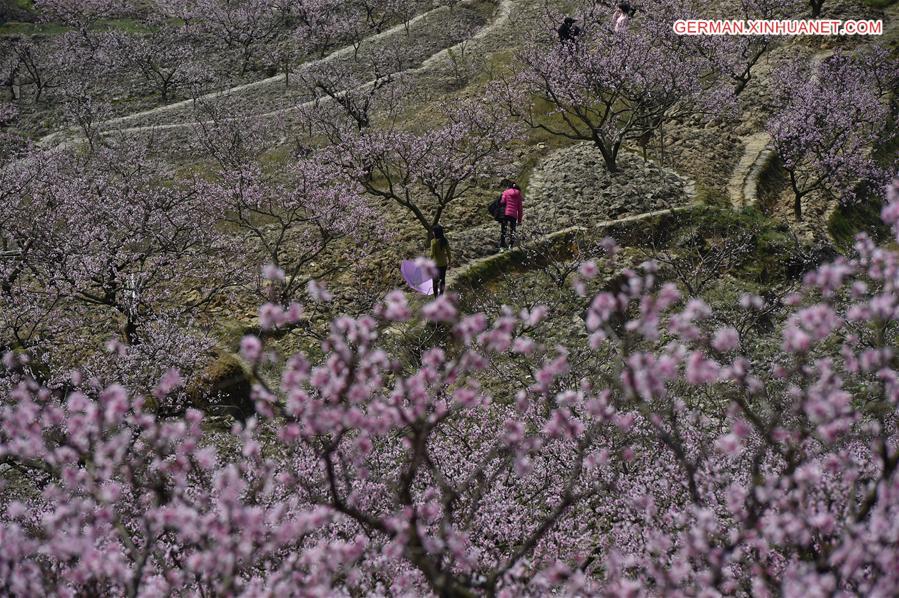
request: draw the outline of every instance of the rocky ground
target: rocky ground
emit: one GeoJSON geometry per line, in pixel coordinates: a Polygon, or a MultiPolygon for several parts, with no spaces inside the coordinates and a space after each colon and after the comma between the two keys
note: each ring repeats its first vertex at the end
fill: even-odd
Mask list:
{"type": "MultiPolygon", "coordinates": [[[[575,226],[591,226],[600,222],[687,204],[695,195],[695,184],[668,169],[629,153],[621,153],[619,160],[620,171],[612,175],[606,170],[599,152],[591,143],[581,143],[554,151],[538,164],[523,190],[525,198],[525,220],[519,231],[519,237],[524,239],[575,226]]],[[[496,252],[499,235],[499,225],[492,221],[487,213],[485,204],[482,210],[482,223],[450,234],[460,264],[496,252]]]]}

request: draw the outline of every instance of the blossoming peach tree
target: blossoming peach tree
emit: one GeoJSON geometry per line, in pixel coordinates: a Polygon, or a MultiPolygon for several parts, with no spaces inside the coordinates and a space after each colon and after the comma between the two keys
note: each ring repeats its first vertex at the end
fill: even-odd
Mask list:
{"type": "MultiPolygon", "coordinates": [[[[579,293],[600,289],[587,303],[583,340],[564,348],[539,342],[554,316],[541,306],[522,313],[509,308],[496,318],[461,314],[451,295],[413,311],[400,291],[391,293],[368,315],[335,319],[319,360],[290,355],[275,383],[265,336],[296,317],[296,310],[263,306],[262,335],[243,338],[241,354],[255,368],[257,417],[225,434],[207,426],[200,411],[164,420],[122,386],[98,387],[75,371],[65,392],[43,388],[27,376],[27,356],[6,353],[0,415],[0,467],[2,471],[0,585],[4,594],[363,595],[518,596],[558,591],[568,594],[894,595],[899,589],[899,488],[896,410],[899,393],[895,351],[899,254],[859,236],[854,254],[809,272],[782,325],[775,357],[765,356],[735,329],[716,326],[712,309],[699,298],[685,298],[647,262],[610,293],[597,283],[601,266],[615,267],[615,248],[608,243],[608,264],[583,263],[574,285],[579,293]],[[438,330],[437,340],[411,361],[395,358],[390,341],[423,326],[438,330]],[[490,375],[494,368],[519,371],[519,385],[496,387],[490,375]]],[[[899,183],[892,184],[883,218],[899,232],[899,183]]],[[[185,381],[172,369],[153,390],[156,399],[176,391],[185,381]]],[[[762,298],[745,297],[745,309],[763,309],[762,298]]]]}
{"type": "MultiPolygon", "coordinates": [[[[563,15],[546,14],[542,26],[527,37],[517,57],[521,67],[520,74],[495,87],[495,101],[528,126],[559,138],[591,142],[602,155],[605,170],[617,172],[619,152],[627,143],[660,134],[667,122],[688,117],[724,117],[735,111],[734,94],[729,85],[720,85],[721,69],[692,39],[674,34],[671,27],[672,15],[687,16],[691,14],[683,3],[666,1],[642,5],[639,26],[614,31],[597,11],[606,8],[600,3],[584,4],[575,16],[584,27],[573,40],[559,41],[556,29],[563,15]]],[[[714,54],[731,54],[732,49],[717,47],[714,54]]]]}
{"type": "Polygon", "coordinates": [[[813,193],[822,193],[826,197],[845,201],[854,199],[860,181],[887,181],[896,163],[894,156],[886,169],[871,154],[869,147],[888,147],[897,134],[888,124],[897,109],[886,99],[899,82],[899,63],[883,48],[876,47],[853,54],[837,53],[824,59],[819,67],[811,72],[803,64],[791,64],[778,74],[779,84],[774,99],[775,112],[768,124],[774,147],[781,159],[789,181],[794,201],[794,214],[797,220],[802,220],[802,200],[813,193]]]}

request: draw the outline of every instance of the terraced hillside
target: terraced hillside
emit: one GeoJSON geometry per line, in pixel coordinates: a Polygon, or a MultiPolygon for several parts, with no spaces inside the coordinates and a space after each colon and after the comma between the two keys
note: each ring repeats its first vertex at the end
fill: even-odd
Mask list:
{"type": "Polygon", "coordinates": [[[899,448],[896,347],[899,312],[898,3],[887,0],[648,0],[636,5],[599,0],[0,0],[0,540],[0,595],[396,596],[890,596],[899,593],[899,448]],[[871,19],[883,22],[882,36],[676,36],[675,20],[695,18],[871,19]]]}

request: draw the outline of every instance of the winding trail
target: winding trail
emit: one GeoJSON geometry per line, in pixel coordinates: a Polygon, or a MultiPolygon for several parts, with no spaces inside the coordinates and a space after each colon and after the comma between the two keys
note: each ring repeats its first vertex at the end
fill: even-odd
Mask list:
{"type": "MultiPolygon", "coordinates": [[[[488,273],[506,270],[510,266],[526,257],[526,249],[520,245],[510,250],[470,260],[459,267],[452,269],[447,277],[446,286],[455,290],[480,287],[489,277],[488,273]]],[[[538,245],[563,241],[575,234],[588,232],[597,233],[604,233],[612,228],[631,225],[638,225],[646,221],[665,216],[689,212],[706,208],[702,204],[692,203],[687,205],[666,209],[652,211],[616,219],[593,223],[589,226],[577,225],[565,228],[528,241],[527,246],[538,245]]]]}
{"type": "Polygon", "coordinates": [[[412,71],[419,71],[432,67],[438,62],[449,58],[450,52],[456,51],[460,49],[464,46],[474,41],[478,41],[483,39],[508,23],[513,9],[518,0],[501,0],[494,14],[493,22],[484,27],[467,40],[441,50],[425,60],[420,66],[412,71]]]}
{"type": "MultiPolygon", "coordinates": [[[[727,191],[732,206],[737,209],[754,206],[758,201],[758,185],[762,174],[776,155],[770,134],[763,130],[740,138],[744,145],[744,151],[727,184],[727,191]]],[[[823,60],[832,55],[833,50],[824,50],[816,53],[810,58],[811,76],[813,80],[817,78],[818,70],[823,60]]]]}
{"type": "Polygon", "coordinates": [[[646,240],[647,231],[654,228],[668,216],[707,208],[697,200],[695,181],[690,178],[652,161],[648,163],[632,151],[621,152],[622,176],[608,174],[599,152],[589,141],[554,149],[543,154],[534,166],[524,191],[526,217],[519,236],[521,247],[497,254],[498,225],[491,221],[456,232],[451,241],[460,243],[458,267],[451,269],[448,282],[455,288],[465,287],[474,288],[479,283],[492,279],[498,272],[520,267],[533,247],[548,246],[564,251],[570,246],[574,236],[580,233],[593,241],[609,235],[625,240],[646,240]]]}
{"type": "MultiPolygon", "coordinates": [[[[775,155],[769,134],[765,131],[758,131],[740,138],[744,146],[744,151],[728,180],[727,191],[732,207],[739,208],[754,205],[758,200],[758,184],[762,173],[775,155]]],[[[514,8],[521,0],[500,0],[490,21],[469,38],[438,51],[421,61],[418,65],[394,74],[412,75],[425,73],[450,60],[450,54],[464,48],[466,52],[479,51],[478,43],[508,24],[514,8]]],[[[125,134],[184,129],[189,129],[199,124],[195,122],[162,123],[129,127],[120,127],[147,117],[189,108],[196,102],[193,98],[108,120],[102,123],[102,135],[125,134]]],[[[615,219],[591,223],[588,228],[578,225],[559,230],[542,237],[534,242],[550,241],[581,230],[600,231],[616,226],[634,223],[678,212],[688,212],[700,207],[695,198],[695,183],[679,173],[674,173],[688,183],[686,190],[689,203],[678,207],[644,212],[615,219]]],[[[519,249],[508,252],[476,258],[455,269],[450,276],[451,281],[458,282],[495,262],[516,259],[519,249]]],[[[252,89],[283,84],[286,75],[278,75],[203,95],[198,99],[207,100],[224,97],[252,89]]],[[[238,121],[275,117],[287,113],[310,108],[333,99],[324,97],[265,112],[236,116],[227,120],[238,121]]],[[[450,7],[442,6],[416,16],[406,24],[400,24],[365,39],[362,43],[380,40],[400,33],[408,26],[414,26],[437,13],[450,11],[450,7]]],[[[42,138],[38,143],[42,147],[63,147],[80,143],[80,138],[69,129],[55,132],[42,138]]],[[[300,65],[304,67],[325,65],[346,57],[356,50],[351,44],[339,49],[323,58],[300,65]]],[[[355,87],[344,90],[342,94],[368,90],[380,80],[372,80],[355,87]]],[[[814,74],[818,66],[833,51],[821,51],[812,56],[814,74]]],[[[473,5],[482,0],[461,0],[460,5],[473,5]]],[[[539,187],[541,181],[537,176],[532,183],[539,187]]]]}
{"type": "MultiPolygon", "coordinates": [[[[196,103],[194,99],[190,99],[105,121],[100,125],[102,135],[139,133],[193,128],[198,124],[212,124],[210,120],[202,123],[184,122],[146,125],[122,128],[116,126],[151,116],[188,108],[196,103]]],[[[518,0],[501,0],[495,11],[491,21],[468,39],[438,51],[425,59],[416,67],[405,70],[392,75],[404,75],[421,74],[437,66],[440,62],[450,59],[450,53],[483,39],[508,23],[513,9],[518,0]]],[[[287,113],[310,108],[332,100],[325,96],[288,107],[261,113],[237,116],[227,120],[231,122],[275,117],[287,113]]],[[[283,74],[204,95],[198,100],[222,98],[249,89],[282,83],[286,75],[283,74]]],[[[79,142],[79,136],[71,129],[64,129],[45,136],[37,142],[43,148],[68,147],[79,142]]],[[[347,56],[356,50],[353,46],[346,46],[319,60],[303,64],[304,67],[325,65],[347,56]]],[[[363,43],[385,38],[403,32],[408,25],[400,24],[366,39],[363,43]]],[[[452,8],[441,6],[416,17],[408,22],[410,27],[439,12],[450,12],[452,8]]],[[[338,95],[359,91],[366,91],[382,79],[375,79],[345,90],[338,95]]],[[[459,5],[473,5],[481,0],[463,0],[459,5]]]]}
{"type": "Polygon", "coordinates": [[[758,183],[760,175],[773,156],[774,152],[771,143],[771,136],[765,131],[741,137],[744,147],[744,151],[729,180],[727,187],[728,196],[734,208],[740,208],[755,204],[758,198],[758,183]]]}

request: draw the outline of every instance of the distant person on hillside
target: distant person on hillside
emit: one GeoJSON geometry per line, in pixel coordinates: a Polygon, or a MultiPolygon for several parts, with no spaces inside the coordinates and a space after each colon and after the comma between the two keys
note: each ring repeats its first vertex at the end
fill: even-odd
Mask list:
{"type": "Polygon", "coordinates": [[[517,226],[523,221],[523,197],[519,187],[514,181],[507,181],[507,188],[502,195],[501,202],[502,210],[500,246],[500,251],[504,250],[507,246],[510,248],[514,245],[517,226]]]}
{"type": "Polygon", "coordinates": [[[431,242],[430,253],[431,260],[434,262],[437,268],[437,274],[433,280],[434,295],[439,296],[445,293],[446,279],[447,272],[451,259],[450,247],[442,226],[438,225],[433,228],[433,238],[431,242]]]}
{"type": "Polygon", "coordinates": [[[581,29],[576,24],[576,20],[570,17],[566,17],[561,25],[558,29],[558,34],[560,43],[565,44],[576,44],[578,40],[577,38],[581,33],[581,29]]]}
{"type": "Polygon", "coordinates": [[[636,12],[636,9],[626,2],[622,2],[618,4],[613,16],[612,21],[614,33],[620,33],[625,32],[628,28],[629,22],[636,12]]]}

